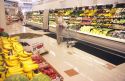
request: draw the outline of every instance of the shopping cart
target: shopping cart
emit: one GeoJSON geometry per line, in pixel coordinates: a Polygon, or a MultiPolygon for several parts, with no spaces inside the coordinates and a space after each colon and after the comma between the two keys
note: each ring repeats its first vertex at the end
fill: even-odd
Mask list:
{"type": "Polygon", "coordinates": [[[73,36],[70,30],[70,27],[69,26],[65,28],[64,32],[63,37],[66,42],[67,48],[68,48],[74,45],[75,43],[75,42],[72,36],[73,36]]]}

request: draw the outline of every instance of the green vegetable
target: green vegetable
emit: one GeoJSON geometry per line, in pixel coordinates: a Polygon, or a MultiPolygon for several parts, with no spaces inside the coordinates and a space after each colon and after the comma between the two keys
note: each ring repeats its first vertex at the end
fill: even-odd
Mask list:
{"type": "Polygon", "coordinates": [[[0,36],[7,37],[9,37],[8,33],[4,32],[0,32],[0,36]]]}
{"type": "Polygon", "coordinates": [[[17,74],[13,75],[5,79],[4,81],[29,81],[29,79],[25,76],[20,74],[17,74]]]}
{"type": "Polygon", "coordinates": [[[40,73],[36,75],[32,78],[32,80],[30,81],[51,81],[51,80],[48,76],[41,73],[40,73]]]}

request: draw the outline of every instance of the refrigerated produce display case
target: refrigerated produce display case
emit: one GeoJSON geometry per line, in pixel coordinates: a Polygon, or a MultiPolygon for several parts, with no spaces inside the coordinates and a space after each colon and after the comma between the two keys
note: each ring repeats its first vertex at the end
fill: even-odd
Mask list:
{"type": "MultiPolygon", "coordinates": [[[[124,53],[125,53],[124,48],[125,50],[125,4],[121,4],[123,3],[119,4],[114,4],[104,5],[90,6],[80,7],[72,8],[60,9],[54,10],[50,10],[49,17],[50,18],[49,20],[50,24],[49,22],[50,30],[53,25],[55,26],[55,21],[53,16],[52,18],[52,12],[57,14],[58,11],[62,11],[63,13],[63,18],[66,22],[68,24],[69,32],[71,32],[73,37],[76,39],[85,41],[89,43],[90,43],[104,47],[117,51],[124,53]]],[[[52,30],[53,32],[55,31],[53,30],[52,30]]]]}
{"type": "Polygon", "coordinates": [[[43,26],[43,11],[34,11],[32,12],[27,12],[26,15],[26,24],[31,25],[35,27],[42,28],[43,26]]]}

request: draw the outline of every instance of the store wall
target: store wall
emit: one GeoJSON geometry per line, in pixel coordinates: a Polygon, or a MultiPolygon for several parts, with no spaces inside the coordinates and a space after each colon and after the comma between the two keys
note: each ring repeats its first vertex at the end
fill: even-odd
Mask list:
{"type": "Polygon", "coordinates": [[[0,27],[5,29],[6,32],[6,22],[5,11],[4,4],[4,0],[0,0],[0,27]]]}
{"type": "Polygon", "coordinates": [[[86,6],[99,5],[111,4],[118,3],[125,3],[125,0],[56,0],[49,2],[49,1],[44,4],[44,3],[40,5],[37,5],[33,6],[32,10],[36,10],[34,11],[39,10],[49,9],[62,8],[76,7],[82,6],[86,6]]]}

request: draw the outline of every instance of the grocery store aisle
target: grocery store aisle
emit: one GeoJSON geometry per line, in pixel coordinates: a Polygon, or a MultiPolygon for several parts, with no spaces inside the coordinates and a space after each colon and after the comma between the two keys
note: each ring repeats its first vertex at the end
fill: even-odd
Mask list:
{"type": "MultiPolygon", "coordinates": [[[[65,43],[60,44],[62,45],[57,45],[56,40],[45,35],[41,38],[41,40],[45,45],[45,47],[49,50],[49,54],[43,56],[59,73],[63,76],[64,80],[65,81],[125,81],[125,63],[118,66],[115,66],[103,60],[85,52],[73,47],[69,48],[67,48],[65,43]],[[70,71],[70,76],[65,73],[65,71],[70,70],[72,69],[77,72],[70,71]]],[[[33,30],[26,27],[24,26],[22,26],[18,23],[16,23],[8,27],[8,30],[9,34],[26,33],[30,33],[45,34],[42,30],[38,31],[33,30]]]]}
{"type": "Polygon", "coordinates": [[[41,31],[43,30],[35,31],[27,27],[20,25],[23,23],[19,22],[18,23],[14,23],[10,25],[7,26],[7,31],[11,36],[11,34],[24,33],[34,33],[39,34],[43,34],[45,33],[41,31]]]}

